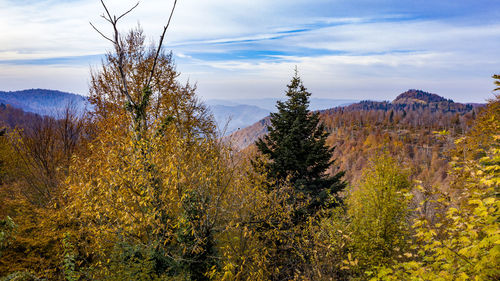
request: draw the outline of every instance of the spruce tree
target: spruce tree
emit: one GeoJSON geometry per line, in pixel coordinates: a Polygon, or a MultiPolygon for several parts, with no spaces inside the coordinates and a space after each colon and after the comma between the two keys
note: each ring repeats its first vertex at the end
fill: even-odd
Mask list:
{"type": "Polygon", "coordinates": [[[279,183],[288,180],[293,186],[296,192],[302,193],[309,200],[306,210],[301,211],[311,214],[320,208],[329,206],[329,195],[335,195],[345,187],[345,183],[341,179],[344,173],[340,172],[333,175],[328,175],[327,170],[334,162],[331,157],[335,148],[326,146],[327,133],[324,126],[320,121],[318,112],[312,112],[308,109],[310,94],[304,86],[296,70],[295,74],[287,88],[286,95],[289,99],[284,102],[277,101],[278,113],[271,113],[271,124],[268,128],[268,134],[256,142],[256,146],[261,153],[268,156],[269,161],[266,165],[269,178],[279,183]]]}

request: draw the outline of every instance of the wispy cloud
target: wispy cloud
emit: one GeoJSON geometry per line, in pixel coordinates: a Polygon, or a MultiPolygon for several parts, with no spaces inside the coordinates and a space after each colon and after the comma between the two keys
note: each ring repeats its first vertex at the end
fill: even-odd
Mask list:
{"type": "MultiPolygon", "coordinates": [[[[491,74],[498,70],[500,59],[497,47],[500,42],[500,3],[492,0],[462,1],[447,0],[439,1],[421,0],[418,5],[409,1],[383,0],[379,1],[359,0],[253,0],[222,0],[204,1],[187,0],[179,2],[172,26],[167,35],[166,48],[174,50],[183,79],[198,81],[199,93],[206,98],[244,96],[279,96],[290,76],[294,65],[298,66],[308,87],[319,97],[387,99],[408,88],[423,88],[458,100],[481,101],[491,96],[491,74]]],[[[99,16],[102,12],[99,1],[73,0],[69,1],[57,0],[20,1],[0,0],[0,75],[8,74],[11,79],[0,78],[0,87],[10,89],[45,86],[51,88],[63,89],[86,93],[89,65],[96,65],[100,58],[111,46],[94,31],[87,22],[92,21],[104,32],[111,32],[110,28],[99,16]],[[73,81],[72,86],[60,81],[73,81]]],[[[121,27],[124,31],[140,24],[152,41],[157,39],[170,9],[171,1],[143,0],[137,9],[125,19],[121,27]]],[[[107,0],[110,9],[118,14],[134,4],[135,0],[107,0]]]]}
{"type": "Polygon", "coordinates": [[[44,66],[42,65],[51,66],[78,66],[83,64],[87,65],[99,63],[103,57],[103,55],[86,55],[82,56],[57,57],[42,58],[24,59],[14,59],[0,60],[0,64],[9,65],[39,65],[44,66]]]}

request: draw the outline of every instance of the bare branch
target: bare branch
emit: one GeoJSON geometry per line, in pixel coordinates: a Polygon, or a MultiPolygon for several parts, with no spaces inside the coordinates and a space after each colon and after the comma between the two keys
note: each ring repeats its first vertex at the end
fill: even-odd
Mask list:
{"type": "Polygon", "coordinates": [[[152,79],[153,78],[155,69],[159,55],[161,51],[162,43],[163,43],[166,32],[170,24],[174,11],[176,6],[177,0],[175,0],[171,10],[167,24],[164,28],[161,36],[160,39],[153,63],[152,67],[150,71],[150,75],[146,85],[146,87],[149,87],[152,79]]]}
{"type": "Polygon", "coordinates": [[[109,19],[108,19],[104,14],[100,16],[108,22],[112,24],[114,23],[109,19]]]}
{"type": "Polygon", "coordinates": [[[100,1],[105,10],[107,15],[102,15],[103,18],[110,23],[113,27],[113,34],[114,40],[106,36],[101,32],[91,23],[92,27],[102,36],[111,42],[112,42],[116,50],[118,57],[118,67],[123,88],[120,87],[120,91],[125,95],[127,99],[132,105],[136,104],[132,98],[129,92],[123,65],[124,56],[123,49],[121,45],[119,33],[117,26],[117,22],[120,18],[124,16],[130,12],[138,6],[139,2],[130,9],[120,16],[121,17],[112,16],[108,9],[103,0],[100,1]]]}
{"type": "Polygon", "coordinates": [[[121,19],[121,18],[129,13],[136,8],[139,4],[139,2],[137,2],[134,6],[127,11],[117,18],[115,19],[115,23],[116,22],[121,19]]]}
{"type": "Polygon", "coordinates": [[[89,23],[93,28],[96,31],[104,38],[108,40],[114,44],[116,43],[111,39],[105,35],[100,31],[90,22],[89,23]]]}
{"type": "Polygon", "coordinates": [[[103,0],[101,0],[101,2],[108,16],[110,21],[112,21],[112,17],[103,0]]]}

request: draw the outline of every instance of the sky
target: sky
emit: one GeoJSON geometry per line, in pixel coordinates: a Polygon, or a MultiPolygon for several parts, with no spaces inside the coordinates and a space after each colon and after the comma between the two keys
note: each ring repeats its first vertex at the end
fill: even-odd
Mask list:
{"type": "MultiPolygon", "coordinates": [[[[165,50],[172,50],[182,81],[197,82],[198,94],[204,99],[225,99],[282,97],[296,66],[305,85],[315,98],[391,100],[408,89],[420,89],[462,102],[482,102],[493,97],[493,74],[500,73],[500,0],[237,0],[179,0],[164,43],[165,50]]],[[[0,90],[8,91],[32,88],[56,89],[85,95],[88,91],[90,69],[100,66],[102,56],[113,47],[91,28],[90,22],[107,34],[111,34],[111,27],[100,16],[104,11],[99,0],[0,0],[0,90]]],[[[149,41],[158,41],[174,0],[140,0],[139,6],[120,23],[119,28],[124,32],[140,24],[149,41]]],[[[133,0],[105,0],[112,14],[121,14],[138,2],[133,0]]]]}

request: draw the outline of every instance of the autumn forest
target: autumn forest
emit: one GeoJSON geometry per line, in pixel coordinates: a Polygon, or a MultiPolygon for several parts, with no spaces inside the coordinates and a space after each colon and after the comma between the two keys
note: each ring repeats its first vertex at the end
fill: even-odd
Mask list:
{"type": "MultiPolygon", "coordinates": [[[[151,45],[140,27],[123,33],[118,31],[120,20],[135,8],[115,17],[103,3],[105,20],[114,30],[108,34],[92,26],[112,47],[99,66],[91,69],[88,98],[92,108],[81,115],[69,104],[58,118],[29,113],[8,104],[0,104],[0,280],[374,280],[500,280],[500,96],[494,93],[486,104],[461,103],[419,90],[410,90],[395,96],[393,101],[365,101],[318,111],[308,109],[311,95],[297,67],[273,113],[259,122],[228,135],[223,135],[210,110],[198,97],[196,84],[181,81],[171,52],[165,51],[164,37],[175,9],[175,4],[159,41],[151,45]]],[[[491,91],[500,91],[500,76],[492,73],[491,91]]]]}

